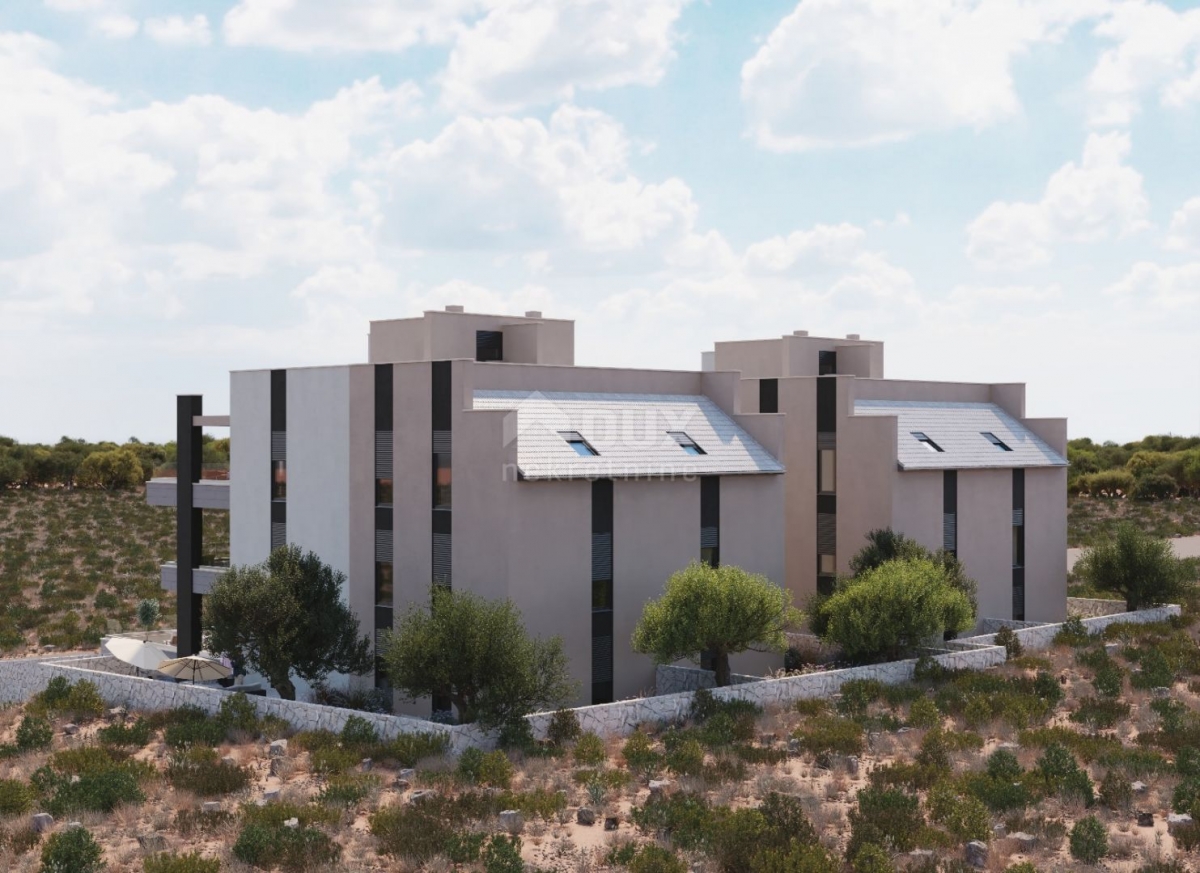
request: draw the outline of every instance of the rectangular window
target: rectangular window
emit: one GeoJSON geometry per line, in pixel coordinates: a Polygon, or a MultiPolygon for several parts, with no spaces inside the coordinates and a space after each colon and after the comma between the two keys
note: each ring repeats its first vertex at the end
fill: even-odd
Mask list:
{"type": "Polygon", "coordinates": [[[944,452],[944,449],[923,432],[911,432],[911,435],[931,452],[944,452]]]}
{"type": "Polygon", "coordinates": [[[503,333],[499,331],[476,331],[476,361],[503,361],[503,333]]]}
{"type": "Polygon", "coordinates": [[[1019,568],[1024,566],[1024,545],[1023,528],[1015,526],[1012,529],[1012,567],[1019,568]]]}
{"type": "Polygon", "coordinates": [[[759,413],[778,413],[778,379],[771,378],[759,380],[759,413]]]}
{"type": "Polygon", "coordinates": [[[451,498],[452,472],[451,455],[447,453],[434,453],[433,458],[433,508],[448,508],[452,506],[451,498]]]}
{"type": "Polygon", "coordinates": [[[701,549],[701,562],[711,567],[715,568],[720,566],[719,561],[719,548],[715,547],[706,547],[701,549]]]}
{"type": "Polygon", "coordinates": [[[819,351],[819,359],[818,376],[835,375],[837,371],[836,360],[836,351],[819,351]]]}
{"type": "Polygon", "coordinates": [[[994,434],[990,432],[982,432],[982,435],[995,446],[1003,451],[1012,452],[1011,448],[994,434]]]}
{"type": "Polygon", "coordinates": [[[694,455],[703,455],[707,453],[685,432],[679,431],[667,431],[668,435],[672,437],[685,452],[694,455]]]}
{"type": "Polygon", "coordinates": [[[377,606],[393,607],[394,577],[394,564],[377,562],[375,566],[375,602],[377,606]]]}
{"type": "Polygon", "coordinates": [[[598,580],[592,582],[592,610],[611,610],[613,607],[613,584],[611,580],[598,580]]]}
{"type": "Polygon", "coordinates": [[[817,434],[835,434],[837,429],[837,380],[831,378],[817,379],[816,392],[817,396],[817,434]]]}
{"type": "Polygon", "coordinates": [[[393,491],[393,480],[389,478],[376,479],[376,505],[392,505],[394,496],[393,491]]]}
{"type": "Polygon", "coordinates": [[[823,576],[832,576],[836,574],[836,561],[834,555],[823,554],[819,556],[819,574],[823,576]]]}
{"type": "Polygon", "coordinates": [[[272,500],[285,500],[287,489],[287,472],[285,460],[272,461],[272,500]]]}
{"type": "Polygon", "coordinates": [[[818,473],[819,471],[818,490],[822,493],[836,493],[836,451],[832,449],[823,449],[818,451],[819,457],[818,473]]]}
{"type": "Polygon", "coordinates": [[[559,433],[576,454],[582,457],[588,457],[597,456],[598,452],[577,432],[571,431],[564,431],[559,433]]]}

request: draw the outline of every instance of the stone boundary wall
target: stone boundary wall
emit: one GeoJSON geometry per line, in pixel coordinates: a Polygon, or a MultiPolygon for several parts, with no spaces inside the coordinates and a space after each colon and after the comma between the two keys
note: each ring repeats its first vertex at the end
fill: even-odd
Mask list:
{"type": "MultiPolygon", "coordinates": [[[[1162,621],[1181,614],[1181,606],[1171,604],[1163,606],[1145,609],[1130,613],[1124,612],[1081,619],[1083,624],[1090,634],[1098,634],[1110,625],[1118,623],[1146,624],[1162,621]]],[[[1023,622],[1007,622],[999,620],[1000,625],[1015,626],[1016,634],[1025,649],[1037,650],[1047,648],[1053,644],[1053,640],[1062,625],[1058,623],[1021,627],[1028,624],[1023,622]]],[[[985,634],[958,641],[965,643],[990,644],[994,642],[994,634],[985,634]]]]}
{"type": "MultiPolygon", "coordinates": [[[[178,683],[106,671],[111,658],[105,656],[84,656],[65,658],[61,656],[35,659],[0,659],[0,702],[14,702],[27,700],[45,687],[51,678],[61,675],[73,682],[85,679],[96,685],[102,698],[112,706],[124,706],[131,710],[164,710],[186,705],[196,706],[208,713],[216,713],[222,699],[234,691],[187,683],[178,683]]],[[[247,696],[261,715],[272,715],[286,720],[297,730],[321,730],[340,731],[350,716],[357,715],[372,724],[383,738],[390,738],[407,733],[428,733],[448,736],[452,751],[458,752],[479,740],[479,731],[472,728],[447,726],[412,717],[367,713],[299,701],[289,701],[278,698],[247,696]]]]}
{"type": "MultiPolygon", "coordinates": [[[[655,690],[657,694],[671,694],[683,692],[692,692],[702,689],[712,689],[716,687],[715,672],[698,668],[673,665],[657,665],[656,670],[655,690]]],[[[734,673],[730,675],[732,685],[739,685],[763,681],[765,677],[734,673]]]]}
{"type": "MultiPolygon", "coordinates": [[[[44,688],[52,677],[62,675],[72,681],[92,680],[106,702],[136,710],[161,710],[190,704],[213,714],[230,691],[204,686],[155,680],[103,671],[110,657],[91,655],[73,656],[51,655],[33,658],[0,659],[0,703],[22,702],[44,688]]],[[[297,730],[341,730],[349,716],[356,715],[368,721],[385,739],[408,733],[425,733],[447,736],[450,752],[457,754],[471,746],[487,748],[495,745],[495,737],[473,726],[447,726],[412,717],[366,713],[304,702],[254,696],[247,698],[262,715],[272,715],[288,721],[297,730]]],[[[582,728],[604,737],[627,736],[643,723],[680,721],[686,717],[696,691],[710,674],[690,667],[664,666],[657,670],[658,690],[672,693],[574,709],[582,728]]],[[[764,708],[785,706],[799,699],[829,697],[837,693],[845,681],[868,678],[895,685],[911,680],[916,658],[893,662],[769,679],[738,675],[736,684],[712,690],[718,700],[748,700],[764,708]]],[[[945,643],[951,650],[933,656],[933,660],[951,669],[983,669],[1005,663],[1005,649],[994,645],[993,633],[945,643]]],[[[1094,634],[1117,622],[1146,623],[1161,621],[1180,614],[1180,606],[1170,605],[1136,612],[1112,614],[1083,619],[1083,624],[1094,634]]],[[[1033,650],[1049,647],[1061,624],[1029,626],[1027,622],[1012,622],[1024,647],[1033,650]]],[[[527,716],[535,737],[544,738],[554,713],[546,712],[527,716]]]]}
{"type": "Polygon", "coordinates": [[[1096,617],[1125,612],[1125,602],[1121,600],[1085,598],[1076,598],[1068,597],[1067,602],[1067,611],[1069,616],[1088,617],[1096,617]]]}

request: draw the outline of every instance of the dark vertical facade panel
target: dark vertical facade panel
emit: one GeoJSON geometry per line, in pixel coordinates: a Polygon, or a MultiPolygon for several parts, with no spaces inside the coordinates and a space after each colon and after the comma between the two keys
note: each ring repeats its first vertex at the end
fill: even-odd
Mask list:
{"type": "Polygon", "coordinates": [[[836,351],[829,350],[818,352],[818,375],[821,376],[835,375],[837,372],[836,351]]]}
{"type": "Polygon", "coordinates": [[[376,431],[393,431],[393,408],[394,404],[393,385],[394,366],[390,364],[381,364],[374,367],[374,418],[376,431]]]}
{"type": "Polygon", "coordinates": [[[772,378],[759,380],[759,413],[777,413],[779,409],[778,404],[778,379],[772,378]]]}
{"type": "Polygon", "coordinates": [[[283,432],[287,430],[287,393],[286,389],[287,379],[287,370],[271,370],[270,380],[271,430],[275,432],[283,432]]]}
{"type": "Polygon", "coordinates": [[[944,470],[943,475],[943,550],[956,555],[957,551],[957,482],[958,478],[956,470],[944,470]]]}
{"type": "Polygon", "coordinates": [[[1025,504],[1025,470],[1020,468],[1012,470],[1013,534],[1013,576],[1012,583],[1013,605],[1013,619],[1025,620],[1025,575],[1024,568],[1025,534],[1024,516],[1025,504]]]}
{"type": "Polygon", "coordinates": [[[611,479],[599,479],[592,482],[591,507],[592,549],[592,634],[591,703],[596,704],[611,702],[614,696],[613,667],[613,574],[614,484],[611,479]]]}
{"type": "Polygon", "coordinates": [[[452,430],[451,403],[451,379],[452,369],[450,361],[434,361],[432,365],[432,427],[434,431],[448,431],[452,430]]]}
{"type": "Polygon", "coordinates": [[[193,570],[200,565],[203,546],[202,537],[202,510],[194,508],[194,484],[200,480],[202,468],[202,429],[194,424],[194,417],[202,414],[202,397],[198,395],[179,395],[177,399],[177,481],[176,488],[177,532],[177,649],[179,656],[198,654],[201,645],[202,596],[194,593],[193,570]]]}
{"type": "Polygon", "coordinates": [[[835,433],[837,429],[836,402],[836,380],[832,378],[819,378],[816,385],[817,405],[817,433],[835,433]]]}
{"type": "MultiPolygon", "coordinates": [[[[700,480],[701,491],[700,498],[700,520],[701,524],[700,549],[701,560],[713,567],[720,567],[720,478],[716,476],[702,476],[700,480]]],[[[701,654],[700,663],[701,669],[713,670],[714,657],[712,652],[704,650],[701,654]]]]}

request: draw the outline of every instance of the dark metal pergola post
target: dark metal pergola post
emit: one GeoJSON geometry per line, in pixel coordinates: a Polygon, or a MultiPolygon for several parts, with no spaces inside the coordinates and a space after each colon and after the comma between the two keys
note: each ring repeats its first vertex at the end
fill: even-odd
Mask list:
{"type": "Polygon", "coordinates": [[[202,428],[195,424],[195,417],[202,415],[202,395],[178,395],[177,400],[177,472],[176,495],[177,521],[177,657],[197,654],[201,647],[202,596],[193,592],[193,571],[201,564],[202,544],[202,510],[194,508],[194,484],[200,481],[202,466],[202,428]]]}

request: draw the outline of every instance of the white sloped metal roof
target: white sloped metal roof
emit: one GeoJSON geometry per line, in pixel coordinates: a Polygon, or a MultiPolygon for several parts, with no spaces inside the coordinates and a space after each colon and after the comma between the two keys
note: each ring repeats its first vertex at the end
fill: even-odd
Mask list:
{"type": "Polygon", "coordinates": [[[780,463],[706,396],[612,393],[546,392],[481,389],[473,392],[475,410],[511,410],[504,429],[506,441],[518,439],[518,466],[525,479],[668,477],[702,475],[779,474],[785,470],[780,463]],[[594,456],[580,456],[561,434],[575,431],[598,453],[594,456]],[[706,454],[690,454],[670,432],[685,432],[706,454]]]}
{"type": "Polygon", "coordinates": [[[857,400],[854,407],[855,415],[884,415],[897,417],[898,439],[897,460],[902,470],[935,469],[1011,468],[1067,466],[1067,461],[1017,420],[995,404],[981,403],[872,400],[857,400]],[[913,434],[925,434],[943,451],[935,451],[913,434]],[[991,433],[1012,450],[1006,451],[991,442],[984,433],[991,433]]]}

